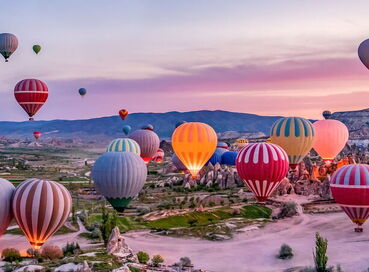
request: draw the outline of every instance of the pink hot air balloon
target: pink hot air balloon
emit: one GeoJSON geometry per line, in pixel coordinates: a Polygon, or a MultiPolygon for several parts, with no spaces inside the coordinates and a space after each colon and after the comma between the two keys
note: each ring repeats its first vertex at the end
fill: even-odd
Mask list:
{"type": "Polygon", "coordinates": [[[331,163],[334,159],[345,146],[348,140],[349,134],[348,130],[345,124],[337,120],[328,119],[326,120],[320,120],[313,123],[313,125],[315,132],[315,141],[313,147],[315,150],[327,164],[331,163]]]}
{"type": "Polygon", "coordinates": [[[253,144],[249,144],[241,150],[236,159],[236,167],[239,175],[255,195],[259,202],[265,202],[271,194],[278,186],[283,178],[285,178],[289,168],[288,154],[279,146],[269,143],[255,143],[253,144]]]}
{"type": "Polygon", "coordinates": [[[361,227],[369,217],[369,165],[363,164],[353,164],[349,165],[345,165],[335,172],[332,177],[330,187],[332,194],[335,200],[354,223],[358,225],[355,231],[361,232],[362,228],[361,227]]]}

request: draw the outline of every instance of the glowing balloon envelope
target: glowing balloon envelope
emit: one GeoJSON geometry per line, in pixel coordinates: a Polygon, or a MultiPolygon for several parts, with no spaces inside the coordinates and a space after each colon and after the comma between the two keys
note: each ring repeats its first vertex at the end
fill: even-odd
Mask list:
{"type": "Polygon", "coordinates": [[[193,177],[196,177],[198,173],[205,164],[210,158],[214,152],[216,148],[217,142],[217,136],[213,128],[208,125],[204,123],[194,122],[188,122],[190,123],[185,123],[176,128],[172,136],[172,145],[174,151],[178,157],[191,173],[193,177]]]}
{"type": "Polygon", "coordinates": [[[32,47],[34,52],[37,54],[41,51],[41,46],[39,45],[33,45],[33,47],[32,47]]]}
{"type": "Polygon", "coordinates": [[[0,36],[0,52],[3,56],[5,58],[5,62],[8,62],[8,58],[15,52],[18,46],[18,41],[16,36],[10,33],[1,33],[0,36]]]}
{"type": "Polygon", "coordinates": [[[369,216],[369,165],[363,164],[353,164],[349,165],[345,165],[335,172],[332,177],[330,187],[332,195],[335,200],[354,223],[358,225],[359,227],[365,223],[369,216]]]}
{"type": "Polygon", "coordinates": [[[137,155],[132,152],[106,152],[96,160],[92,170],[92,175],[94,183],[98,191],[109,201],[113,208],[122,213],[124,210],[135,196],[140,192],[143,187],[147,177],[147,169],[143,160],[137,155]]]}
{"type": "Polygon", "coordinates": [[[13,210],[14,216],[19,226],[22,230],[30,243],[34,248],[38,249],[61,227],[62,227],[69,216],[72,204],[72,199],[70,194],[66,188],[59,183],[52,181],[36,179],[32,178],[24,181],[15,190],[13,201],[13,210]]]}
{"type": "Polygon", "coordinates": [[[342,150],[345,146],[348,140],[349,136],[349,132],[345,124],[337,120],[330,119],[328,120],[320,120],[313,123],[313,125],[315,132],[315,141],[313,147],[314,149],[327,164],[331,163],[334,159],[342,150]]]}
{"type": "Polygon", "coordinates": [[[280,146],[269,143],[254,143],[248,145],[240,151],[236,159],[236,167],[239,175],[255,195],[259,202],[264,202],[279,185],[282,179],[286,177],[289,167],[288,157],[286,153],[280,146]]]}
{"type": "Polygon", "coordinates": [[[298,117],[286,117],[280,119],[276,121],[272,127],[271,131],[270,136],[272,143],[276,144],[280,146],[285,150],[288,155],[290,165],[293,170],[304,158],[309,152],[313,146],[315,137],[315,134],[313,126],[310,121],[304,118],[298,117]]]}
{"type": "Polygon", "coordinates": [[[164,160],[164,156],[165,154],[163,149],[159,148],[153,158],[154,161],[160,163],[164,160]]]}
{"type": "Polygon", "coordinates": [[[4,179],[0,178],[0,237],[4,234],[13,218],[12,208],[11,207],[11,203],[13,195],[15,188],[13,184],[8,181],[4,179]]]}
{"type": "Polygon", "coordinates": [[[26,112],[29,116],[29,120],[33,120],[33,117],[46,101],[48,97],[48,88],[46,84],[40,80],[36,79],[26,79],[17,83],[14,90],[14,94],[16,99],[19,104],[26,112]]]}

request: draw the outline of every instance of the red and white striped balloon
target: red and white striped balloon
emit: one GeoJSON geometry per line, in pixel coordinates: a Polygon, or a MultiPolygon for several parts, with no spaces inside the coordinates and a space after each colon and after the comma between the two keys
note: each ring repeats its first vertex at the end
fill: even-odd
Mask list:
{"type": "Polygon", "coordinates": [[[269,143],[255,143],[253,144],[249,144],[240,151],[236,159],[236,167],[239,175],[255,195],[259,202],[265,202],[267,199],[278,186],[283,178],[285,178],[289,168],[288,154],[279,146],[269,143]]]}
{"type": "Polygon", "coordinates": [[[359,226],[363,225],[369,216],[369,165],[363,164],[353,164],[349,165],[346,165],[337,170],[332,177],[330,187],[333,197],[352,221],[359,226]]]}
{"type": "Polygon", "coordinates": [[[29,120],[34,120],[32,118],[43,105],[46,101],[48,97],[48,88],[46,84],[40,80],[36,79],[26,79],[17,83],[14,90],[14,94],[17,101],[30,117],[29,120]]]}
{"type": "Polygon", "coordinates": [[[63,226],[69,215],[72,204],[71,196],[67,189],[62,185],[56,182],[46,180],[42,180],[33,178],[24,181],[15,190],[13,201],[13,210],[14,216],[19,226],[22,230],[32,246],[37,249],[41,247],[46,241],[52,235],[62,226],[63,226]]]}

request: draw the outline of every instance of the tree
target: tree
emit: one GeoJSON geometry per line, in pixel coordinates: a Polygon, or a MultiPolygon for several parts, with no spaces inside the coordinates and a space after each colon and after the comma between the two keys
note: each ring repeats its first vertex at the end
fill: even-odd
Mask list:
{"type": "Polygon", "coordinates": [[[74,205],[72,207],[72,222],[73,224],[77,224],[77,222],[76,209],[74,205]]]}
{"type": "Polygon", "coordinates": [[[158,267],[162,262],[163,264],[164,260],[162,256],[160,255],[154,255],[151,261],[152,261],[153,266],[158,267]]]}
{"type": "Polygon", "coordinates": [[[116,212],[114,211],[111,213],[107,212],[105,208],[105,205],[103,205],[102,208],[102,222],[100,226],[101,235],[105,245],[107,245],[110,235],[113,229],[117,224],[118,217],[117,216],[116,212]]]}
{"type": "Polygon", "coordinates": [[[146,264],[150,259],[149,254],[145,252],[141,251],[140,250],[137,254],[138,261],[142,264],[146,264]]]}
{"type": "Polygon", "coordinates": [[[188,220],[188,225],[189,223],[190,227],[194,227],[195,225],[198,221],[197,219],[192,218],[188,220]]]}
{"type": "Polygon", "coordinates": [[[315,265],[315,268],[317,272],[327,272],[327,263],[328,259],[327,252],[328,240],[322,237],[321,237],[319,233],[316,233],[316,240],[315,253],[313,253],[315,265]]]}
{"type": "Polygon", "coordinates": [[[283,244],[280,249],[279,253],[277,257],[280,259],[289,259],[293,257],[293,252],[291,247],[286,244],[283,244]]]}
{"type": "Polygon", "coordinates": [[[191,267],[192,265],[192,263],[189,257],[181,257],[180,259],[180,263],[182,267],[191,267]]]}

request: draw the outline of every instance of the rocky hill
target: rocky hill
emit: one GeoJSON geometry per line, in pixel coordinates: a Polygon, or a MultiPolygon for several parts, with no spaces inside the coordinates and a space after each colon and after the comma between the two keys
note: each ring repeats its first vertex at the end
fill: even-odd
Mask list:
{"type": "Polygon", "coordinates": [[[353,140],[362,140],[369,139],[369,109],[365,109],[361,110],[355,111],[340,112],[336,112],[332,114],[331,119],[335,119],[340,121],[347,125],[349,129],[350,133],[350,139],[353,140]]]}

